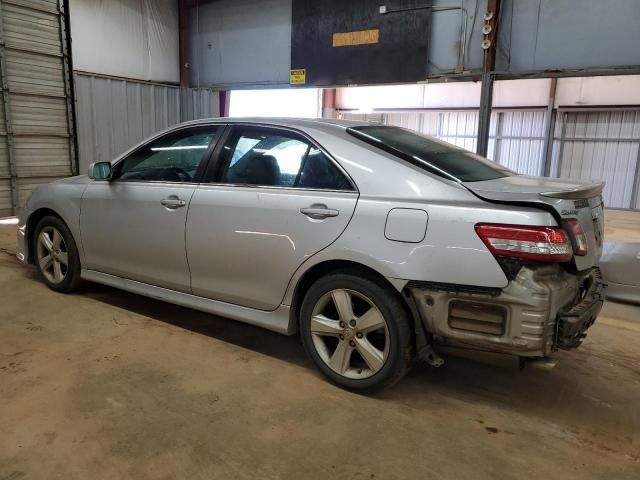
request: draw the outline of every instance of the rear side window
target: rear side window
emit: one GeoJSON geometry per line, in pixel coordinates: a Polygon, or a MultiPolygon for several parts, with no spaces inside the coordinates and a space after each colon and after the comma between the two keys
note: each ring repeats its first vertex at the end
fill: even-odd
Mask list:
{"type": "Polygon", "coordinates": [[[259,127],[236,127],[223,149],[221,182],[230,184],[337,190],[353,190],[352,186],[340,169],[322,151],[302,137],[291,132],[259,127]]]}
{"type": "Polygon", "coordinates": [[[378,126],[360,126],[347,129],[351,135],[371,145],[394,155],[424,170],[448,179],[464,182],[469,182],[489,180],[515,175],[514,172],[468,151],[438,140],[430,138],[400,127],[378,126]]]}
{"type": "Polygon", "coordinates": [[[309,148],[307,144],[299,140],[280,135],[256,134],[245,133],[237,137],[228,167],[224,173],[223,183],[290,187],[294,185],[300,168],[309,148]]]}
{"type": "Polygon", "coordinates": [[[352,190],[350,183],[333,162],[318,148],[311,147],[308,152],[302,169],[298,177],[296,186],[301,188],[339,190],[352,190]]]}

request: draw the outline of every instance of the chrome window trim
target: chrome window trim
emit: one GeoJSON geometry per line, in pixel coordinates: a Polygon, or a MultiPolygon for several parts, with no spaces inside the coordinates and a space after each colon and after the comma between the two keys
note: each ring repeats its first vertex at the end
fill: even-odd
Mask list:
{"type": "MultiPolygon", "coordinates": [[[[352,190],[313,189],[298,187],[291,187],[236,184],[217,182],[174,182],[147,180],[124,180],[118,179],[110,180],[109,183],[166,183],[170,185],[221,185],[266,188],[276,188],[300,191],[306,190],[312,191],[354,192],[359,194],[359,190],[356,183],[349,174],[335,158],[320,143],[305,132],[296,128],[268,123],[252,122],[230,122],[227,120],[216,121],[216,119],[211,119],[211,121],[207,121],[196,124],[176,125],[172,128],[160,132],[142,144],[136,146],[134,150],[130,152],[126,152],[120,157],[112,161],[112,170],[121,162],[140,149],[146,146],[165,135],[171,134],[177,131],[192,128],[212,126],[230,127],[239,126],[247,126],[260,127],[291,132],[301,136],[312,145],[316,147],[323,152],[345,177],[352,186],[352,190]]],[[[212,161],[216,159],[212,158],[204,161],[212,161]]],[[[218,140],[222,139],[221,135],[218,140]]]]}
{"type": "Polygon", "coordinates": [[[130,180],[114,179],[115,180],[110,180],[105,183],[115,184],[119,183],[126,184],[137,183],[154,184],[158,184],[181,185],[192,185],[192,186],[201,184],[198,182],[185,182],[181,181],[179,182],[175,182],[164,180],[144,180],[134,179],[130,180]]]}
{"type": "Polygon", "coordinates": [[[98,180],[92,179],[92,182],[112,184],[148,184],[159,185],[174,186],[188,186],[195,187],[201,184],[197,182],[175,182],[164,180],[140,180],[136,179],[128,180],[122,180],[118,179],[106,181],[102,180],[98,180]]]}
{"type": "Polygon", "coordinates": [[[359,191],[355,190],[320,189],[316,188],[293,187],[247,184],[226,183],[218,182],[203,182],[195,185],[199,187],[204,186],[219,187],[250,188],[268,189],[287,190],[300,191],[323,192],[344,193],[348,194],[359,195],[359,191]]]}
{"type": "MultiPolygon", "coordinates": [[[[168,187],[175,186],[191,187],[210,186],[230,187],[251,188],[289,190],[300,191],[346,193],[349,194],[359,195],[359,191],[355,190],[320,189],[313,188],[278,186],[247,184],[226,183],[218,182],[175,182],[156,180],[118,180],[120,179],[107,182],[98,179],[97,182],[116,184],[129,184],[152,185],[164,185],[168,187]]],[[[97,181],[92,179],[92,183],[97,181]]]]}

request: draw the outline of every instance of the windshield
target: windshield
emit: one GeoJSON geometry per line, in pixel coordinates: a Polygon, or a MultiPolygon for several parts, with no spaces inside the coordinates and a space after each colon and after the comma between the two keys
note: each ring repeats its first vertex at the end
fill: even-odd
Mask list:
{"type": "Polygon", "coordinates": [[[384,126],[362,126],[346,129],[350,134],[364,141],[369,144],[381,149],[436,175],[456,181],[467,182],[490,180],[515,175],[512,171],[475,154],[442,141],[434,139],[400,127],[384,126]]]}

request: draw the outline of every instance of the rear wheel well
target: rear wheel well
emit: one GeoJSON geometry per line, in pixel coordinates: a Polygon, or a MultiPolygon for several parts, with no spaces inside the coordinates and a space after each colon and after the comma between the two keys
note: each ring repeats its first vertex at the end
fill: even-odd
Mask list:
{"type": "Polygon", "coordinates": [[[33,250],[34,242],[35,228],[40,220],[45,217],[50,216],[56,217],[64,222],[64,220],[54,211],[48,208],[40,208],[32,213],[29,217],[26,230],[27,234],[28,259],[27,259],[29,263],[34,263],[34,259],[33,250]]]}
{"type": "Polygon", "coordinates": [[[353,273],[364,275],[389,289],[401,300],[402,306],[403,304],[414,323],[416,319],[406,297],[400,292],[381,274],[372,268],[359,263],[345,260],[330,260],[318,264],[307,270],[297,284],[294,293],[291,307],[292,323],[297,330],[299,327],[299,314],[301,305],[306,293],[313,284],[320,278],[332,273],[353,273]]]}

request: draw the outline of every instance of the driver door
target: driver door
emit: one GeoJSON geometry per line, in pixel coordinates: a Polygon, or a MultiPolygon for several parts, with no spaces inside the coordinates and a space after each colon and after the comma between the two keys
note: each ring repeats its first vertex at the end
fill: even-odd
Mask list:
{"type": "Polygon", "coordinates": [[[114,165],[110,181],[94,180],[87,188],[83,197],[80,220],[81,237],[85,254],[84,266],[88,269],[175,290],[190,292],[190,277],[185,248],[185,228],[188,206],[211,151],[224,126],[211,125],[181,129],[166,134],[141,147],[114,165]]]}

